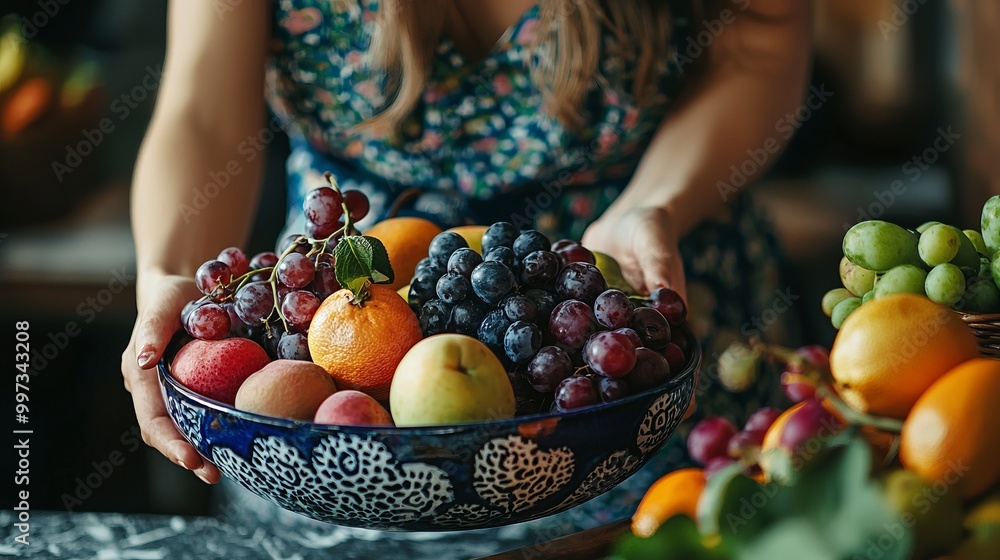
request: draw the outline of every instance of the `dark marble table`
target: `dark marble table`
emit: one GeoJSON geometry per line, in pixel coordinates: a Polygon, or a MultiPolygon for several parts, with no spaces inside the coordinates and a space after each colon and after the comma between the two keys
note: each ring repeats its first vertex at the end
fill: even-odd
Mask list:
{"type": "Polygon", "coordinates": [[[198,559],[241,559],[302,560],[324,558],[382,560],[431,558],[438,560],[477,558],[540,542],[547,537],[515,526],[496,530],[449,533],[389,533],[347,528],[329,525],[294,527],[228,523],[225,518],[119,514],[103,513],[31,512],[29,546],[13,541],[20,532],[14,526],[16,519],[12,510],[2,510],[0,514],[3,537],[0,543],[0,557],[103,560],[122,559],[153,560],[198,559]]]}

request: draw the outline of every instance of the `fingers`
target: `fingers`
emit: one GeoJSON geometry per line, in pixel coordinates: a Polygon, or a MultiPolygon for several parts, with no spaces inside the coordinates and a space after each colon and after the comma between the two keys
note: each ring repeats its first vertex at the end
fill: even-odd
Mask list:
{"type": "Polygon", "coordinates": [[[692,417],[697,408],[697,399],[694,395],[689,405],[682,418],[682,422],[692,417]]]}
{"type": "Polygon", "coordinates": [[[179,433],[167,413],[160,391],[156,375],[151,372],[141,370],[133,363],[132,370],[125,373],[130,385],[137,418],[144,442],[159,451],[170,460],[186,469],[191,470],[201,479],[207,483],[213,484],[219,480],[220,474],[216,467],[203,459],[193,447],[179,433]]]}
{"type": "Polygon", "coordinates": [[[686,303],[686,282],[684,272],[684,265],[679,253],[675,250],[671,251],[664,249],[660,251],[650,251],[640,264],[642,277],[642,282],[645,293],[650,293],[661,287],[667,287],[677,292],[686,303]]]}
{"type": "Polygon", "coordinates": [[[700,377],[700,368],[695,373],[695,377],[693,383],[693,388],[691,401],[682,418],[682,421],[686,420],[692,416],[697,408],[697,399],[700,377]]]}
{"type": "Polygon", "coordinates": [[[152,309],[142,313],[135,329],[134,343],[136,364],[143,369],[151,369],[161,357],[173,333],[179,326],[179,319],[175,317],[171,320],[167,319],[167,311],[159,308],[159,302],[154,302],[152,309]]]}
{"type": "Polygon", "coordinates": [[[188,443],[177,430],[167,413],[154,367],[160,359],[173,334],[179,327],[179,316],[180,308],[186,300],[182,290],[168,284],[161,284],[164,288],[161,294],[141,310],[131,340],[122,357],[122,370],[125,387],[132,395],[136,415],[144,442],[157,450],[174,463],[194,472],[198,477],[207,483],[217,483],[221,475],[216,467],[201,457],[195,448],[188,443]]]}

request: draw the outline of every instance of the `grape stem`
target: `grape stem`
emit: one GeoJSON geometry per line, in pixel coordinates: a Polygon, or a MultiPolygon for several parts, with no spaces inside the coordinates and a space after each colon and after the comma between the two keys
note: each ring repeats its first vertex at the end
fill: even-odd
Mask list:
{"type": "Polygon", "coordinates": [[[336,179],[331,172],[327,171],[324,176],[336,192],[341,195],[341,205],[343,210],[344,220],[344,226],[342,228],[344,235],[353,235],[358,233],[353,226],[349,210],[343,196],[343,194],[336,179]]]}
{"type": "Polygon", "coordinates": [[[790,366],[811,380],[816,388],[817,394],[832,405],[838,414],[849,423],[860,426],[869,426],[876,429],[897,434],[901,432],[903,422],[897,419],[877,416],[859,411],[847,404],[835,389],[835,382],[828,368],[819,368],[813,365],[792,349],[772,344],[767,344],[752,338],[749,345],[774,361],[790,366]]]}
{"type": "MultiPolygon", "coordinates": [[[[300,236],[285,249],[279,257],[276,264],[272,269],[268,281],[271,288],[274,305],[274,309],[281,320],[286,332],[290,331],[288,323],[286,318],[281,311],[280,305],[277,294],[277,281],[276,274],[281,261],[294,251],[301,240],[306,239],[304,236],[300,236]]],[[[271,330],[268,322],[269,317],[264,321],[266,329],[271,330]]]]}
{"type": "MultiPolygon", "coordinates": [[[[327,171],[324,176],[334,190],[341,195],[341,202],[344,218],[344,225],[325,238],[321,239],[315,239],[300,235],[291,245],[282,252],[274,266],[251,270],[238,277],[233,279],[223,287],[216,288],[221,290],[228,289],[235,283],[236,287],[232,291],[233,295],[248,282],[250,277],[258,273],[266,272],[270,273],[267,281],[271,288],[273,303],[272,313],[264,321],[264,325],[270,334],[270,320],[275,311],[281,320],[286,332],[290,331],[287,318],[283,315],[277,293],[277,280],[276,276],[279,264],[301,243],[308,243],[311,247],[305,257],[315,257],[318,264],[320,254],[326,253],[330,240],[340,235],[349,235],[359,233],[353,226],[348,208],[339,185],[331,172],[327,171]]],[[[210,300],[210,295],[204,295],[201,300],[210,300]]]]}

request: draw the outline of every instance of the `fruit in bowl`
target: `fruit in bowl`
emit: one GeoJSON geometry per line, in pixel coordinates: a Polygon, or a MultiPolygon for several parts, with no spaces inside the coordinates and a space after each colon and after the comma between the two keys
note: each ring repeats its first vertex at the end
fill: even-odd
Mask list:
{"type": "Polygon", "coordinates": [[[390,405],[396,426],[424,426],[483,421],[513,418],[515,410],[515,397],[507,373],[497,357],[483,344],[474,338],[457,334],[441,334],[424,339],[412,348],[399,364],[394,375],[390,392],[390,405]]]}
{"type": "Polygon", "coordinates": [[[376,237],[359,235],[352,223],[369,210],[362,194],[342,191],[329,175],[331,186],[311,192],[304,202],[308,234],[288,236],[271,252],[249,256],[232,247],[199,268],[195,282],[204,295],[186,306],[180,318],[184,329],[160,366],[160,382],[168,410],[182,434],[227,476],[278,505],[324,521],[373,528],[414,530],[492,527],[557,513],[609,490],[636,471],[670,436],[690,404],[701,351],[685,324],[686,306],[676,293],[664,288],[642,298],[625,285],[610,289],[601,269],[616,271],[613,260],[566,239],[553,243],[537,230],[519,230],[505,222],[438,233],[419,222],[398,222],[386,228],[398,242],[413,223],[425,234],[420,244],[399,244],[393,254],[415,263],[406,299],[395,290],[396,273],[385,245],[376,237]],[[201,366],[193,349],[205,346],[256,348],[254,368],[216,368],[224,393],[185,374],[185,367],[201,366]]]}
{"type": "MultiPolygon", "coordinates": [[[[332,418],[337,424],[293,420],[247,412],[196,393],[173,378],[169,364],[177,348],[170,348],[158,367],[161,389],[169,414],[183,436],[225,475],[246,489],[286,509],[323,522],[382,530],[435,531],[495,527],[556,514],[603,494],[635,473],[656,453],[679,424],[691,400],[695,376],[701,361],[701,348],[694,344],[686,366],[667,382],[613,401],[573,410],[544,412],[503,419],[427,427],[395,427],[365,420],[365,425],[345,425],[343,413],[332,418]]],[[[330,396],[328,400],[352,391],[341,391],[330,396]]],[[[186,341],[179,336],[174,347],[186,341]]]]}

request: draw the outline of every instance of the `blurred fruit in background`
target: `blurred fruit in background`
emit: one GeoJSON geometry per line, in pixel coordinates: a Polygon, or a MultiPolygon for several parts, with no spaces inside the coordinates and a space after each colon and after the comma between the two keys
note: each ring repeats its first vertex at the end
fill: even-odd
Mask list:
{"type": "Polygon", "coordinates": [[[943,487],[943,492],[936,488],[935,484],[908,470],[897,469],[884,476],[882,480],[884,497],[891,510],[898,514],[903,523],[911,525],[914,539],[912,554],[914,559],[919,560],[930,558],[953,550],[961,543],[963,535],[962,518],[963,514],[962,505],[955,492],[950,492],[948,487],[943,487]]]}
{"type": "Polygon", "coordinates": [[[651,537],[666,520],[676,515],[686,515],[694,520],[697,516],[698,502],[707,482],[705,472],[699,468],[689,468],[675,471],[666,475],[653,484],[645,494],[632,518],[632,530],[635,535],[643,537],[651,537]]]}
{"type": "Polygon", "coordinates": [[[900,445],[900,459],[905,467],[932,481],[940,481],[956,488],[959,495],[966,499],[977,497],[1000,481],[1000,424],[994,415],[1000,406],[1000,360],[977,358],[966,362],[952,369],[927,389],[913,407],[903,426],[900,445]]]}
{"type": "Polygon", "coordinates": [[[0,208],[0,221],[8,227],[26,225],[31,217],[44,216],[46,220],[58,219],[70,211],[91,192],[86,186],[99,186],[93,179],[101,171],[97,161],[87,163],[86,158],[107,133],[101,131],[101,121],[109,106],[107,91],[96,63],[88,54],[66,56],[55,49],[23,37],[23,27],[15,15],[0,18],[0,182],[7,198],[0,208]],[[54,196],[39,196],[39,186],[46,186],[46,192],[54,196]],[[66,183],[65,178],[71,174],[74,181],[66,183]]]}

